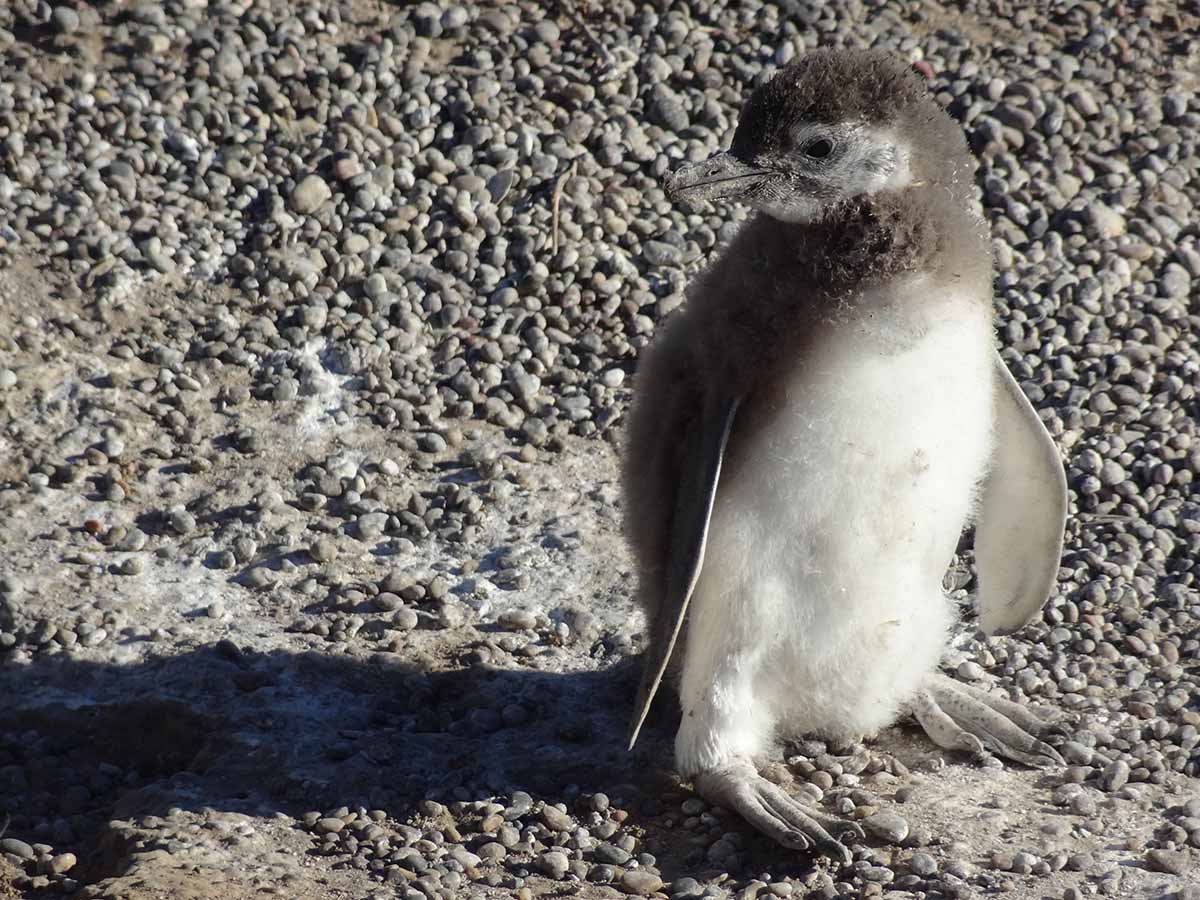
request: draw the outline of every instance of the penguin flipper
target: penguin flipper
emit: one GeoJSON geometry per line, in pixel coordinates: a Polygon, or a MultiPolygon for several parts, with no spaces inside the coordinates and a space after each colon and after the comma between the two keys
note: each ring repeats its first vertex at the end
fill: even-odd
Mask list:
{"type": "Polygon", "coordinates": [[[983,484],[981,503],[976,525],[975,554],[980,589],[978,602],[982,629],[988,634],[1007,634],[1019,629],[1037,614],[1054,588],[1061,556],[1067,506],[1067,487],[1064,470],[1056,447],[1040,419],[998,353],[994,358],[995,381],[994,401],[995,445],[989,473],[983,484]]]}
{"type": "Polygon", "coordinates": [[[664,599],[651,625],[652,631],[629,734],[628,748],[632,750],[666,670],[679,636],[688,607],[702,568],[710,520],[725,452],[740,399],[736,397],[728,400],[707,402],[698,426],[688,430],[683,449],[671,522],[664,599]]]}

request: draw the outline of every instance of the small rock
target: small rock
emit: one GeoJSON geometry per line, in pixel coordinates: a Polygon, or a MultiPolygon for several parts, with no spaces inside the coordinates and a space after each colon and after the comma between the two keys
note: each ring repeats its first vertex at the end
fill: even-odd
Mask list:
{"type": "Polygon", "coordinates": [[[51,873],[55,875],[61,875],[69,871],[76,865],[77,861],[75,854],[69,852],[55,855],[51,860],[49,867],[51,873]]]}
{"type": "Polygon", "coordinates": [[[893,812],[884,811],[869,816],[862,820],[863,827],[870,833],[883,840],[897,844],[903,842],[909,833],[909,823],[905,818],[893,812]]]}
{"type": "Polygon", "coordinates": [[[673,245],[665,242],[651,240],[645,242],[643,246],[643,255],[647,262],[655,266],[669,266],[678,265],[681,260],[681,251],[673,245]]]}
{"type": "Polygon", "coordinates": [[[1092,761],[1094,752],[1091,748],[1074,741],[1065,741],[1059,749],[1061,754],[1068,763],[1074,765],[1090,765],[1092,761]]]}
{"type": "Polygon", "coordinates": [[[536,617],[532,612],[525,610],[511,610],[499,615],[497,622],[503,628],[514,631],[531,630],[536,626],[536,617]]]}
{"type": "Polygon", "coordinates": [[[565,853],[558,851],[550,851],[543,854],[538,861],[538,866],[541,871],[552,879],[558,880],[564,877],[569,867],[569,860],[565,853]]]}
{"type": "Polygon", "coordinates": [[[331,562],[337,558],[338,552],[336,543],[330,538],[324,537],[316,540],[309,548],[309,554],[312,559],[319,563],[331,562]]]}
{"type": "Polygon", "coordinates": [[[656,84],[652,91],[646,106],[647,119],[669,131],[678,132],[688,128],[690,122],[688,114],[682,102],[669,88],[662,84],[656,84]]]}
{"type": "Polygon", "coordinates": [[[118,567],[118,572],[123,575],[130,576],[141,574],[144,570],[145,566],[145,562],[143,558],[139,556],[130,556],[121,561],[118,567]]]}
{"type": "Polygon", "coordinates": [[[981,681],[984,677],[985,673],[982,667],[973,661],[969,660],[964,660],[957,668],[956,673],[958,677],[966,681],[981,681]]]}
{"type": "Polygon", "coordinates": [[[602,862],[620,866],[624,866],[631,859],[631,854],[623,849],[607,842],[602,842],[596,847],[594,852],[596,859],[602,862]]]}
{"type": "Polygon", "coordinates": [[[544,824],[553,831],[560,832],[565,831],[569,831],[574,827],[574,823],[569,815],[552,805],[548,804],[543,807],[541,813],[541,817],[544,824]]]}
{"type": "Polygon", "coordinates": [[[290,203],[293,210],[302,215],[308,215],[320,209],[332,196],[332,191],[326,182],[319,176],[315,174],[310,174],[299,181],[293,189],[290,198],[290,203]]]}
{"type": "Polygon", "coordinates": [[[486,187],[494,205],[501,203],[508,193],[516,179],[516,174],[513,168],[505,168],[497,172],[488,179],[486,187]]]}
{"type": "Polygon", "coordinates": [[[676,878],[672,883],[671,896],[673,900],[691,900],[691,898],[701,897],[704,892],[704,887],[695,879],[689,876],[685,876],[680,878],[676,878]]]}
{"type": "Polygon", "coordinates": [[[52,21],[55,28],[62,34],[69,34],[78,30],[80,26],[80,19],[79,15],[75,10],[68,6],[59,6],[54,9],[52,15],[52,21]]]}
{"type": "Polygon", "coordinates": [[[505,859],[508,851],[502,844],[492,841],[479,846],[477,852],[481,859],[497,861],[505,859]]]}
{"type": "Polygon", "coordinates": [[[910,868],[913,873],[922,877],[927,877],[936,873],[938,868],[937,862],[934,857],[927,853],[919,852],[913,854],[909,862],[910,868]]]}
{"type": "Polygon", "coordinates": [[[620,882],[621,889],[630,894],[641,896],[647,896],[659,890],[663,885],[662,878],[644,869],[639,868],[625,872],[622,876],[620,882]]]}
{"type": "Polygon", "coordinates": [[[1152,870],[1173,875],[1183,875],[1189,868],[1188,853],[1179,851],[1171,851],[1163,849],[1150,849],[1145,856],[1146,862],[1152,870]]]}
{"type": "Polygon", "coordinates": [[[1104,768],[1101,781],[1106,791],[1113,792],[1118,791],[1127,784],[1130,776],[1130,766],[1122,760],[1116,760],[1104,768]]]}
{"type": "Polygon", "coordinates": [[[1127,227],[1125,219],[1120,213],[1101,203],[1096,202],[1089,205],[1085,211],[1086,221],[1100,238],[1115,238],[1125,233],[1127,227]]]}
{"type": "Polygon", "coordinates": [[[358,540],[368,543],[376,541],[384,534],[387,525],[388,517],[386,513],[380,512],[361,514],[356,521],[356,529],[358,540]]]}
{"type": "Polygon", "coordinates": [[[23,841],[15,838],[5,838],[0,840],[0,851],[14,855],[22,859],[33,859],[35,854],[33,849],[30,845],[23,841]]]}
{"type": "Polygon", "coordinates": [[[416,628],[419,622],[419,618],[415,610],[404,608],[396,611],[392,617],[392,622],[399,631],[411,631],[416,628]]]}
{"type": "Polygon", "coordinates": [[[864,880],[880,884],[890,884],[893,880],[895,876],[891,869],[883,866],[870,866],[861,870],[861,875],[864,880]]]}
{"type": "Polygon", "coordinates": [[[511,821],[518,819],[522,817],[529,812],[532,807],[533,803],[532,797],[527,793],[523,791],[515,791],[512,795],[509,806],[505,811],[504,816],[506,820],[511,821]]]}
{"type": "Polygon", "coordinates": [[[170,527],[178,534],[182,536],[189,534],[195,530],[197,525],[195,517],[190,512],[183,508],[177,508],[170,511],[168,517],[170,527]]]}

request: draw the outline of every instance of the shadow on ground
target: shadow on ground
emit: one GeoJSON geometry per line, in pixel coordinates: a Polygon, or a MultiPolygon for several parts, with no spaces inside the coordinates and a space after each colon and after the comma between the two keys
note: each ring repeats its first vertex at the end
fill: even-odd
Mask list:
{"type": "Polygon", "coordinates": [[[172,809],[229,811],[261,816],[362,805],[404,820],[421,800],[482,799],[524,789],[536,798],[602,790],[648,815],[657,812],[670,776],[659,767],[670,755],[666,722],[644,734],[632,755],[624,750],[624,738],[635,673],[634,659],[597,672],[554,673],[482,667],[430,674],[379,656],[364,660],[318,652],[245,652],[226,642],[129,666],[83,662],[62,655],[38,656],[28,665],[9,665],[0,675],[9,710],[0,714],[0,732],[11,738],[0,745],[0,803],[11,816],[8,835],[74,850],[81,859],[76,875],[84,884],[117,874],[128,849],[113,842],[109,820],[165,815],[172,809]]]}

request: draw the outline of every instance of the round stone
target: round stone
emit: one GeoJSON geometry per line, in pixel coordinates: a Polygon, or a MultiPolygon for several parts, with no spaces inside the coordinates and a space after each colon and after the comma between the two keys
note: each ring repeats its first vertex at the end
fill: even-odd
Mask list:
{"type": "Polygon", "coordinates": [[[316,540],[309,548],[309,554],[313,560],[319,563],[324,563],[331,562],[337,558],[338,552],[336,543],[330,538],[324,537],[316,540]]]}
{"type": "Polygon", "coordinates": [[[75,10],[68,6],[63,5],[55,8],[52,13],[52,21],[56,30],[64,34],[70,34],[78,30],[80,26],[80,16],[75,10]]]}
{"type": "Polygon", "coordinates": [[[927,853],[919,852],[913,854],[910,860],[910,868],[913,873],[922,877],[927,877],[936,873],[938,868],[937,862],[934,857],[927,853]]]}
{"type": "Polygon", "coordinates": [[[332,196],[332,191],[326,182],[319,175],[311,174],[301,179],[293,188],[290,198],[290,203],[293,210],[302,215],[309,215],[320,209],[332,196]]]}
{"type": "Polygon", "coordinates": [[[639,868],[627,871],[621,876],[620,887],[627,893],[637,896],[648,896],[662,888],[663,882],[660,877],[644,869],[639,868]]]}
{"type": "Polygon", "coordinates": [[[541,855],[538,861],[538,868],[549,877],[555,880],[561,879],[565,876],[569,866],[569,859],[562,851],[550,851],[541,855]]]}
{"type": "Polygon", "coordinates": [[[909,833],[909,823],[905,818],[896,813],[888,811],[882,811],[869,816],[862,820],[863,827],[870,833],[883,840],[896,844],[903,842],[909,833]]]}

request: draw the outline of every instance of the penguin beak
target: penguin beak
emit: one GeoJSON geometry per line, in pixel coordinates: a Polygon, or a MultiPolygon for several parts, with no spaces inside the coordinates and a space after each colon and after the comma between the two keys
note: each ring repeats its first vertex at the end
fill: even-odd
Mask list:
{"type": "Polygon", "coordinates": [[[701,162],[686,164],[669,175],[665,184],[666,193],[673,199],[704,200],[724,199],[737,201],[751,188],[773,172],[749,165],[729,152],[721,152],[701,162]]]}

